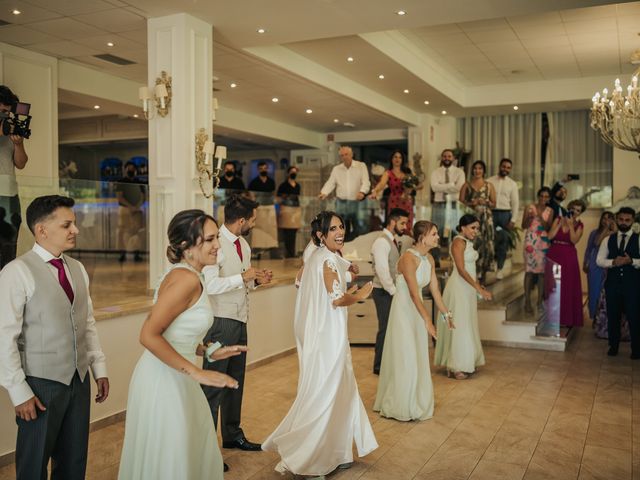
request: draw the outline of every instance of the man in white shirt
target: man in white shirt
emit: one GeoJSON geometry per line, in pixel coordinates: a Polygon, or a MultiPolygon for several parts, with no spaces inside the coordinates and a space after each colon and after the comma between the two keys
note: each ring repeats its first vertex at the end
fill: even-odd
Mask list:
{"type": "Polygon", "coordinates": [[[343,219],[345,223],[345,241],[350,241],[354,238],[366,232],[366,211],[360,211],[360,202],[364,199],[370,188],[369,172],[365,163],[354,160],[352,148],[348,146],[343,146],[338,150],[342,163],[333,167],[329,178],[322,188],[318,198],[325,200],[332,191],[336,189],[336,205],[335,210],[343,219]]]}
{"type": "Polygon", "coordinates": [[[507,158],[503,158],[500,163],[499,168],[499,174],[489,178],[488,182],[492,184],[496,192],[496,206],[492,212],[495,231],[495,253],[498,270],[496,276],[497,279],[503,279],[503,269],[506,259],[509,247],[509,237],[506,231],[514,228],[519,209],[519,199],[517,183],[509,177],[512,167],[512,161],[507,158]]]}
{"type": "MultiPolygon", "coordinates": [[[[220,229],[219,241],[220,245],[218,264],[203,268],[205,283],[214,315],[214,322],[204,339],[204,344],[219,342],[220,346],[231,345],[247,345],[247,324],[249,313],[249,291],[270,282],[272,277],[271,270],[259,270],[251,267],[251,249],[245,237],[255,225],[258,203],[241,195],[235,194],[227,199],[224,209],[224,224],[220,229]]],[[[205,358],[203,368],[225,373],[238,381],[239,385],[238,389],[231,389],[202,386],[210,406],[215,425],[218,426],[218,410],[220,410],[223,448],[236,448],[247,451],[261,451],[261,445],[247,440],[241,427],[241,411],[246,363],[246,352],[242,354],[228,359],[210,362],[205,358]]]]}
{"type": "Polygon", "coordinates": [[[616,214],[616,221],[619,231],[610,235],[602,241],[597,255],[596,262],[599,267],[607,269],[607,273],[604,287],[606,298],[608,329],[609,356],[617,356],[620,339],[620,323],[622,312],[626,315],[629,325],[631,340],[631,359],[640,359],[640,295],[638,289],[640,282],[640,236],[631,230],[635,215],[635,211],[629,207],[622,207],[616,214]]]}
{"type": "MultiPolygon", "coordinates": [[[[437,225],[444,246],[448,241],[452,231],[456,226],[458,220],[457,215],[457,203],[461,189],[465,182],[465,175],[463,170],[453,165],[454,157],[453,149],[444,149],[441,154],[441,165],[433,171],[430,178],[430,183],[433,196],[431,221],[437,225]]],[[[431,252],[435,260],[439,265],[440,251],[436,248],[431,252]]]]}
{"type": "Polygon", "coordinates": [[[32,250],[12,261],[0,273],[0,304],[3,308],[0,321],[0,383],[8,392],[15,409],[18,428],[15,457],[17,480],[47,478],[47,466],[51,458],[51,479],[79,480],[85,478],[89,432],[89,419],[91,391],[89,369],[97,384],[96,402],[102,402],[108,397],[109,389],[105,358],[99,343],[90,295],[88,275],[81,263],[62,253],[75,247],[78,231],[73,210],[73,199],[56,195],[35,198],[26,211],[27,223],[36,240],[32,250]]]}
{"type": "Polygon", "coordinates": [[[400,244],[396,238],[402,236],[409,220],[409,212],[396,208],[391,210],[387,218],[387,224],[380,235],[372,244],[371,251],[374,274],[372,296],[376,309],[378,321],[378,332],[376,338],[373,371],[375,375],[379,374],[385,337],[392,299],[396,291],[395,282],[397,271],[397,264],[401,251],[400,244]]]}

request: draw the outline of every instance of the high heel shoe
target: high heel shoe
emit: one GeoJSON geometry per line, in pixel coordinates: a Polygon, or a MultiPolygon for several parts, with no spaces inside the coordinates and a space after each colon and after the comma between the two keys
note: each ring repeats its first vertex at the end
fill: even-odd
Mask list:
{"type": "Polygon", "coordinates": [[[458,371],[454,372],[454,371],[447,370],[447,377],[450,378],[454,378],[457,380],[463,380],[468,378],[470,374],[464,373],[466,372],[458,371]]]}

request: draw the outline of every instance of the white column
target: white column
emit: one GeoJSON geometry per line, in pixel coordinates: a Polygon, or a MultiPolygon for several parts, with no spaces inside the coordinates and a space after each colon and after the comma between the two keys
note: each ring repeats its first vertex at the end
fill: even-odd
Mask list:
{"type": "Polygon", "coordinates": [[[149,121],[150,253],[150,287],[153,288],[168,265],[165,253],[167,244],[166,231],[171,218],[182,209],[199,208],[211,213],[213,203],[204,197],[199,186],[194,153],[196,132],[203,127],[211,140],[212,128],[211,108],[212,86],[212,25],[186,14],[176,14],[148,20],[148,73],[150,90],[155,86],[155,80],[164,70],[172,79],[172,96],[169,113],[164,119],[157,115],[149,121]]]}

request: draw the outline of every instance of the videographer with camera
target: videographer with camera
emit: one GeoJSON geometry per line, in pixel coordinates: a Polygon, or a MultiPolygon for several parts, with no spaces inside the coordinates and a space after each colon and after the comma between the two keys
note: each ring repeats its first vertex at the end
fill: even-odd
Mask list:
{"type": "Polygon", "coordinates": [[[17,107],[27,104],[20,104],[18,97],[6,86],[0,84],[0,206],[7,212],[6,217],[15,228],[16,234],[14,238],[10,240],[0,239],[3,244],[0,249],[1,254],[0,265],[4,265],[16,258],[17,238],[21,220],[21,211],[15,169],[23,169],[29,160],[24,145],[24,138],[28,138],[30,132],[28,128],[28,120],[25,129],[23,123],[19,121],[17,107]]]}

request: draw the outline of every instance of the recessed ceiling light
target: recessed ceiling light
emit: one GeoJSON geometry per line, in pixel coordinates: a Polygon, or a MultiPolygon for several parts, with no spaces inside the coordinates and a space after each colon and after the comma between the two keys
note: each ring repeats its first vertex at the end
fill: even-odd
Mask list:
{"type": "Polygon", "coordinates": [[[402,91],[406,94],[410,93],[409,89],[405,89],[402,91]]]}
{"type": "Polygon", "coordinates": [[[133,118],[137,118],[140,116],[138,114],[134,114],[133,117],[133,118]]]}
{"type": "Polygon", "coordinates": [[[107,46],[109,47],[113,47],[115,44],[112,42],[107,42],[107,46]]]}
{"type": "Polygon", "coordinates": [[[397,15],[402,16],[406,15],[407,12],[403,10],[398,10],[396,13],[397,15]]]}
{"type": "Polygon", "coordinates": [[[347,62],[354,62],[354,58],[350,56],[348,57],[347,58],[347,62]]]}
{"type": "Polygon", "coordinates": [[[355,124],[350,122],[344,122],[343,125],[344,126],[353,128],[354,126],[355,128],[355,124]]]}
{"type": "Polygon", "coordinates": [[[379,74],[378,77],[379,79],[383,79],[386,77],[382,74],[379,74]]]}
{"type": "Polygon", "coordinates": [[[259,28],[256,31],[258,32],[256,33],[263,34],[267,31],[263,28],[259,28]]]}
{"type": "Polygon", "coordinates": [[[309,114],[313,113],[313,110],[309,108],[308,108],[305,110],[307,114],[309,114]]]}
{"type": "Polygon", "coordinates": [[[334,123],[338,123],[341,121],[337,118],[334,118],[333,121],[334,123]]]}
{"type": "Polygon", "coordinates": [[[431,103],[427,100],[425,100],[424,103],[425,105],[429,105],[431,103]]]}
{"type": "Polygon", "coordinates": [[[446,110],[442,110],[441,113],[442,115],[446,115],[447,113],[447,111],[446,110]]]}
{"type": "Polygon", "coordinates": [[[97,110],[101,108],[100,105],[94,105],[94,106],[93,108],[97,110]]]}
{"type": "Polygon", "coordinates": [[[514,105],[513,108],[513,110],[517,111],[518,109],[519,111],[519,107],[516,105],[514,105]]]}
{"type": "Polygon", "coordinates": [[[236,88],[237,86],[237,84],[235,83],[231,83],[230,86],[232,88],[236,88]]]}
{"type": "Polygon", "coordinates": [[[276,97],[274,97],[270,100],[274,103],[276,103],[280,100],[276,97]]]}
{"type": "Polygon", "coordinates": [[[21,11],[17,9],[13,9],[12,12],[13,15],[20,15],[22,12],[21,11]]]}

